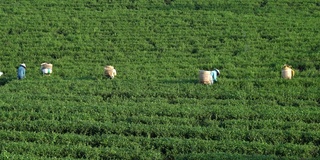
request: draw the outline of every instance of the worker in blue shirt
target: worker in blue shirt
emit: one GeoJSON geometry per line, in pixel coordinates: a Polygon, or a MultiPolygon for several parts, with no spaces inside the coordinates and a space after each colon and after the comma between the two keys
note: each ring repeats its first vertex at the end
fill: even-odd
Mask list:
{"type": "Polygon", "coordinates": [[[220,74],[220,71],[218,69],[214,69],[212,72],[211,70],[212,82],[211,84],[214,84],[212,83],[219,81],[217,79],[220,74]]]}
{"type": "Polygon", "coordinates": [[[17,72],[18,76],[19,81],[20,80],[24,78],[25,78],[26,74],[26,64],[22,63],[18,68],[17,72]]]}

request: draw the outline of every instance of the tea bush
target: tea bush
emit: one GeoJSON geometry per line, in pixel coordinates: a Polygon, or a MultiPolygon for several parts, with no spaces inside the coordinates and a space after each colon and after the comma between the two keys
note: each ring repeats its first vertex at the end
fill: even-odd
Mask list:
{"type": "Polygon", "coordinates": [[[319,16],[320,4],[312,0],[281,1],[263,0],[258,1],[192,0],[179,1],[175,0],[153,1],[141,0],[75,1],[22,0],[0,2],[0,17],[1,31],[0,70],[5,73],[0,79],[0,119],[1,159],[316,159],[320,157],[319,143],[320,87],[319,16]],[[217,68],[222,72],[216,84],[208,86],[198,83],[198,70],[211,70],[217,68]],[[285,80],[280,78],[281,68],[285,64],[290,64],[297,73],[292,80],[285,80]],[[103,76],[104,65],[114,65],[118,74],[112,81],[103,76]],[[20,81],[16,79],[16,69],[20,63],[27,63],[27,78],[20,81]],[[43,62],[53,63],[53,73],[49,76],[42,76],[39,65],[43,62]]]}

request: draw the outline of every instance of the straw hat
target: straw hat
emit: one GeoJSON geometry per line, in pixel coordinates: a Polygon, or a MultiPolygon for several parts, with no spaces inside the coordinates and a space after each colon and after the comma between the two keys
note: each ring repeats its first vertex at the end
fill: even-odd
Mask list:
{"type": "Polygon", "coordinates": [[[22,67],[26,68],[26,64],[24,63],[22,63],[21,66],[24,66],[22,67]]]}

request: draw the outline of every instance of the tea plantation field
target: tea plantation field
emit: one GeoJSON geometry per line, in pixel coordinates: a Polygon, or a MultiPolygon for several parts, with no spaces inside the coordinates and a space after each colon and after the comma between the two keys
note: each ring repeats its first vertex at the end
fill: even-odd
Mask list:
{"type": "Polygon", "coordinates": [[[121,0],[14,0],[0,2],[0,71],[4,72],[0,79],[0,159],[141,159],[147,160],[164,159],[233,159],[320,159],[320,2],[315,0],[121,0]],[[198,84],[198,70],[211,70],[217,68],[222,72],[214,86],[198,84]],[[285,80],[280,78],[281,68],[285,64],[291,65],[296,73],[293,79],[285,80]],[[113,65],[119,74],[112,80],[103,76],[104,65],[113,65]],[[53,72],[51,76],[42,76],[39,69],[42,62],[49,62],[53,64],[53,72]],[[26,79],[17,80],[16,69],[22,62],[27,64],[26,79]]]}

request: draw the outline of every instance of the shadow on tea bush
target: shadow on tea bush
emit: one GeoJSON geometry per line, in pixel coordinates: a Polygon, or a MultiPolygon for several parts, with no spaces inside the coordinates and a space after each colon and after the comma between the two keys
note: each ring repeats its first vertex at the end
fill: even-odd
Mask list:
{"type": "Polygon", "coordinates": [[[197,79],[182,79],[178,80],[164,80],[160,81],[161,83],[172,84],[180,83],[183,84],[191,83],[194,84],[199,83],[199,80],[197,79]]]}
{"type": "Polygon", "coordinates": [[[0,77],[0,86],[2,86],[8,83],[14,79],[16,78],[10,77],[0,77]]]}

